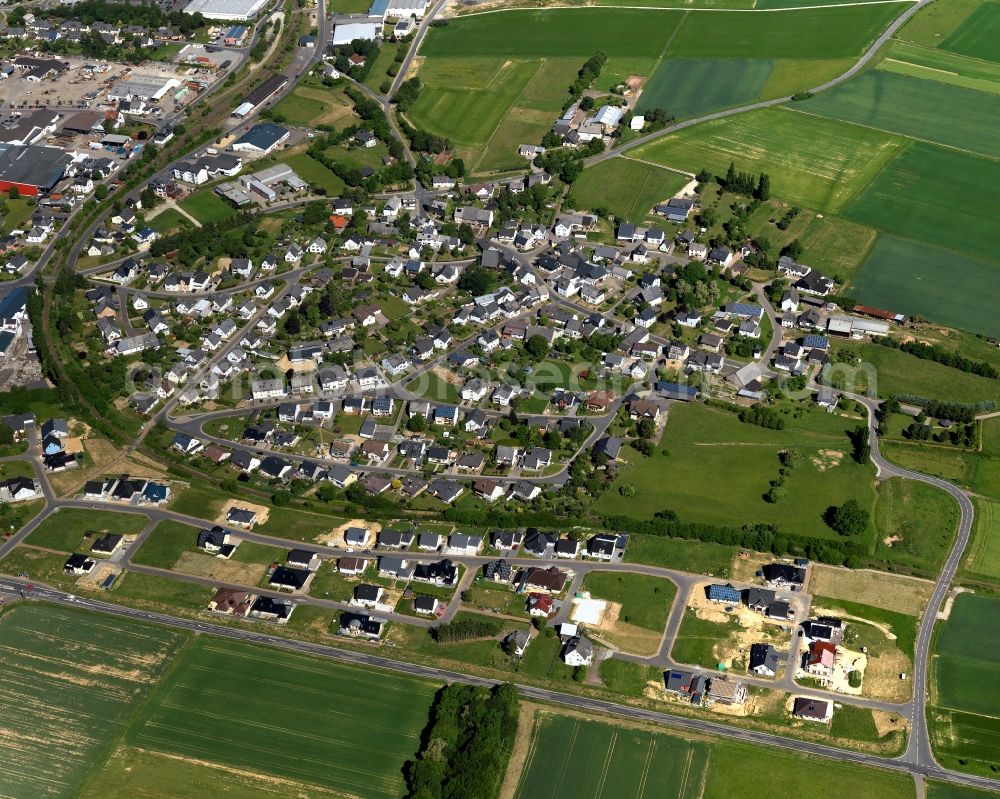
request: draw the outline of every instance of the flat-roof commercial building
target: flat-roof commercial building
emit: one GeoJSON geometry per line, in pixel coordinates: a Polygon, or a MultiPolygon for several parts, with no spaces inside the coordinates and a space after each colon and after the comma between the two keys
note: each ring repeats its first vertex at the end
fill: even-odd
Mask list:
{"type": "Polygon", "coordinates": [[[184,13],[191,14],[200,13],[209,20],[235,21],[248,21],[256,15],[266,3],[266,0],[192,0],[184,9],[184,13]]]}
{"type": "Polygon", "coordinates": [[[170,89],[180,87],[180,82],[172,78],[161,78],[154,76],[136,76],[128,79],[119,81],[110,88],[107,95],[109,100],[117,101],[121,100],[128,101],[135,99],[158,101],[164,97],[170,89]]]}
{"type": "MultiPolygon", "coordinates": [[[[238,112],[248,106],[251,109],[266,101],[287,84],[288,80],[286,76],[278,74],[270,76],[260,84],[245,97],[244,101],[237,110],[238,112]]],[[[249,113],[249,110],[243,114],[249,113]]]]}
{"type": "Polygon", "coordinates": [[[253,126],[244,136],[230,146],[232,150],[238,152],[246,152],[256,155],[266,155],[289,138],[289,130],[272,123],[262,123],[253,126]]]}
{"type": "Polygon", "coordinates": [[[334,31],[330,41],[331,45],[336,46],[344,45],[356,40],[375,40],[381,36],[383,23],[382,18],[353,17],[335,21],[334,31]]]}
{"type": "Polygon", "coordinates": [[[49,193],[63,176],[71,157],[59,148],[35,145],[10,145],[0,144],[0,192],[7,192],[15,186],[22,195],[37,196],[49,193]]]}

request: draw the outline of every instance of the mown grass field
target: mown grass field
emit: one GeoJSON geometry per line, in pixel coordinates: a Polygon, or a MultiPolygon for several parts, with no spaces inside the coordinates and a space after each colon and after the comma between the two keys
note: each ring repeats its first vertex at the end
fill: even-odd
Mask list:
{"type": "Polygon", "coordinates": [[[160,521],[131,558],[137,564],[167,569],[172,567],[182,552],[196,549],[199,528],[170,520],[160,521]]]}
{"type": "Polygon", "coordinates": [[[691,540],[674,539],[642,534],[632,534],[629,539],[629,543],[624,556],[626,561],[670,568],[697,574],[708,574],[728,577],[736,550],[732,547],[714,543],[691,540]]]}
{"type": "Polygon", "coordinates": [[[48,516],[26,539],[26,543],[42,547],[46,547],[68,553],[80,546],[83,537],[87,532],[104,533],[116,533],[124,535],[134,535],[140,532],[147,522],[146,517],[138,514],[77,508],[64,508],[48,516]]]}
{"type": "Polygon", "coordinates": [[[121,727],[139,702],[144,700],[183,641],[184,635],[128,621],[64,608],[32,604],[12,607],[0,619],[0,713],[3,717],[5,733],[0,740],[0,792],[5,796],[75,797],[87,775],[101,763],[121,727]]]}
{"type": "Polygon", "coordinates": [[[621,604],[620,619],[630,624],[650,630],[662,632],[672,603],[676,596],[676,586],[668,580],[647,575],[611,572],[601,572],[595,571],[587,574],[582,589],[591,592],[593,597],[621,604]]]}
{"type": "Polygon", "coordinates": [[[928,799],[996,799],[996,794],[990,792],[969,788],[951,783],[940,782],[929,780],[927,783],[927,795],[928,799]]]}
{"type": "Polygon", "coordinates": [[[909,20],[897,34],[898,39],[934,48],[958,29],[964,22],[981,4],[983,0],[951,0],[951,2],[942,4],[932,3],[909,20]]]}
{"type": "Polygon", "coordinates": [[[330,88],[319,85],[311,85],[307,83],[300,83],[274,107],[275,113],[292,124],[308,127],[315,127],[322,124],[345,127],[357,121],[352,105],[340,88],[330,88]]]}
{"type": "Polygon", "coordinates": [[[1000,763],[1000,692],[995,679],[1000,658],[1000,630],[995,622],[1000,606],[1000,598],[961,593],[955,600],[948,620],[942,623],[937,633],[933,665],[935,681],[935,704],[929,714],[932,743],[940,761],[952,767],[982,773],[991,773],[1000,763]]]}
{"type": "Polygon", "coordinates": [[[918,315],[943,323],[996,336],[1000,335],[1000,323],[991,298],[998,265],[987,260],[913,239],[883,234],[878,237],[873,249],[853,279],[850,293],[861,302],[911,315],[918,315]]]}
{"type": "Polygon", "coordinates": [[[202,189],[181,200],[178,205],[202,224],[206,224],[222,220],[235,213],[235,209],[227,202],[214,193],[213,189],[202,189]]]}
{"type": "Polygon", "coordinates": [[[812,117],[780,108],[759,110],[705,123],[666,136],[637,150],[635,156],[671,167],[695,172],[704,167],[719,175],[724,175],[730,163],[735,162],[737,169],[769,173],[772,194],[787,201],[827,212],[836,212],[845,206],[901,149],[904,139],[893,135],[818,117],[812,117]]]}
{"type": "Polygon", "coordinates": [[[643,799],[700,796],[711,753],[710,744],[577,718],[540,712],[535,721],[528,758],[523,769],[515,796],[519,799],[554,799],[571,796],[581,799],[643,799]]]}
{"type": "Polygon", "coordinates": [[[995,122],[1000,115],[1000,95],[881,70],[872,70],[834,89],[793,105],[794,109],[957,148],[988,157],[995,157],[1000,151],[1000,130],[995,122]]]}
{"type": "Polygon", "coordinates": [[[983,452],[964,451],[953,448],[911,443],[883,442],[883,454],[891,461],[901,466],[932,475],[963,485],[982,495],[1000,500],[1000,456],[983,452]]]}
{"type": "Polygon", "coordinates": [[[959,519],[958,504],[945,491],[927,484],[899,478],[893,478],[879,484],[875,512],[876,540],[875,557],[934,571],[944,563],[953,543],[959,519]]]}
{"type": "Polygon", "coordinates": [[[884,169],[844,212],[847,217],[897,235],[942,246],[980,258],[995,258],[1000,248],[1000,225],[996,225],[997,211],[996,186],[1000,185],[1000,162],[914,141],[884,169]]]}
{"type": "Polygon", "coordinates": [[[425,726],[434,687],[427,683],[368,670],[356,669],[275,650],[269,651],[229,641],[202,639],[188,649],[126,733],[125,743],[199,761],[208,753],[219,764],[296,781],[306,793],[310,784],[348,794],[396,799],[403,791],[401,764],[418,750],[420,730],[425,726]]]}
{"type": "Polygon", "coordinates": [[[345,185],[340,178],[323,164],[303,152],[283,158],[283,162],[289,166],[304,180],[312,186],[322,189],[330,196],[335,196],[344,189],[345,185]]]}
{"type": "Polygon", "coordinates": [[[570,206],[583,210],[605,209],[616,217],[638,223],[651,214],[653,206],[672,197],[689,182],[689,178],[681,174],[627,158],[620,158],[602,162],[593,167],[586,169],[573,185],[568,202],[570,206]]]}
{"type": "Polygon", "coordinates": [[[666,109],[678,119],[692,118],[713,111],[754,101],[760,96],[774,68],[774,61],[769,59],[710,58],[666,59],[644,86],[638,104],[638,111],[658,107],[666,109]]]}
{"type": "Polygon", "coordinates": [[[975,522],[971,540],[967,549],[962,571],[973,579],[986,580],[993,582],[1000,582],[1000,502],[986,498],[977,497],[973,499],[975,506],[975,522]]]}
{"type": "Polygon", "coordinates": [[[702,405],[673,405],[660,446],[648,459],[626,449],[628,464],[620,468],[618,484],[633,486],[635,495],[627,498],[614,489],[605,492],[595,505],[594,514],[609,515],[623,514],[648,519],[660,510],[671,509],[686,521],[739,526],[754,522],[772,523],[787,531],[822,537],[837,536],[821,518],[828,507],[853,498],[871,510],[875,502],[871,467],[851,460],[846,430],[855,428],[859,422],[808,409],[798,418],[789,416],[785,430],[770,430],[740,422],[734,414],[702,405]],[[802,455],[786,481],[787,496],[773,505],[762,499],[779,470],[778,453],[791,447],[802,455]]]}

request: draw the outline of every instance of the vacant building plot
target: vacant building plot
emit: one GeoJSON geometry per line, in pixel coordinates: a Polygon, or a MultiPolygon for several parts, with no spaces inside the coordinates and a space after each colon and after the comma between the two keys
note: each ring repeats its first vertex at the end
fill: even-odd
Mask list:
{"type": "Polygon", "coordinates": [[[619,469],[619,483],[634,487],[634,495],[626,497],[617,491],[606,491],[595,505],[595,513],[612,516],[619,514],[648,519],[669,508],[685,521],[740,526],[750,521],[776,524],[781,529],[824,538],[839,538],[822,519],[827,508],[853,498],[864,507],[873,508],[875,497],[871,464],[857,464],[850,456],[846,430],[855,428],[859,421],[811,410],[798,418],[788,417],[785,430],[771,430],[738,421],[736,414],[702,405],[674,405],[663,438],[670,449],[658,449],[648,458],[626,449],[627,464],[619,469]],[[779,452],[794,449],[796,462],[786,480],[787,495],[776,503],[768,503],[763,497],[781,467],[779,452]]]}
{"type": "Polygon", "coordinates": [[[197,761],[207,760],[243,771],[269,775],[299,784],[290,794],[307,794],[312,785],[349,795],[394,798],[403,792],[402,764],[417,751],[435,685],[370,670],[361,670],[293,654],[219,640],[200,640],[189,648],[126,734],[126,744],[197,761]]]}
{"type": "Polygon", "coordinates": [[[690,176],[624,157],[602,162],[585,170],[572,187],[568,205],[581,210],[603,209],[617,217],[637,223],[650,216],[655,205],[674,196],[690,182],[690,176]]]}
{"type": "Polygon", "coordinates": [[[169,661],[184,639],[184,635],[120,619],[58,607],[21,604],[0,616],[0,714],[4,720],[4,734],[0,741],[0,794],[11,796],[75,797],[86,774],[106,756],[109,744],[118,736],[120,727],[157,682],[169,661]]]}
{"type": "Polygon", "coordinates": [[[933,583],[927,580],[871,570],[855,570],[815,563],[811,567],[808,589],[810,594],[862,603],[913,616],[921,615],[933,590],[933,583]]]}
{"type": "Polygon", "coordinates": [[[670,609],[676,595],[676,586],[668,580],[647,575],[613,572],[590,572],[584,580],[582,590],[589,592],[593,600],[603,600],[606,604],[600,622],[591,628],[594,635],[607,641],[620,650],[637,654],[655,654],[658,650],[670,609]]]}
{"type": "Polygon", "coordinates": [[[340,127],[345,127],[357,121],[352,105],[340,89],[336,90],[326,87],[300,83],[274,107],[275,118],[284,120],[294,125],[313,127],[321,125],[330,125],[340,127]]]}
{"type": "Polygon", "coordinates": [[[618,799],[663,799],[701,796],[708,768],[711,746],[705,742],[697,742],[622,726],[615,726],[583,718],[540,712],[536,716],[527,760],[523,768],[515,796],[519,799],[555,799],[568,796],[584,799],[614,797],[618,799]]]}
{"type": "MultiPolygon", "coordinates": [[[[932,321],[1000,337],[1000,322],[990,295],[995,283],[997,265],[993,262],[912,239],[883,234],[879,236],[867,259],[852,281],[851,295],[866,304],[910,315],[918,315],[932,321]]],[[[929,233],[934,236],[940,232],[936,228],[929,233]]]]}
{"type": "Polygon", "coordinates": [[[975,506],[975,523],[971,542],[967,549],[963,569],[971,578],[1000,583],[1000,502],[987,498],[977,497],[973,499],[975,506]]]}
{"type": "Polygon", "coordinates": [[[774,68],[774,61],[768,59],[710,58],[666,59],[644,86],[638,102],[638,112],[657,107],[665,109],[678,119],[692,118],[720,109],[749,103],[759,98],[774,68]]]}
{"type": "Polygon", "coordinates": [[[997,42],[1000,37],[1000,2],[985,2],[973,11],[957,29],[940,44],[940,48],[971,57],[1000,62],[1000,51],[997,47],[997,42]]]}
{"type": "MultiPolygon", "coordinates": [[[[847,217],[901,236],[938,245],[982,259],[993,259],[1000,250],[1000,225],[996,225],[997,211],[996,187],[1000,184],[1000,162],[920,142],[914,142],[902,151],[843,212],[847,217]]],[[[948,295],[955,295],[954,286],[949,286],[948,295]]]]}
{"type": "Polygon", "coordinates": [[[772,194],[793,203],[801,204],[826,212],[834,212],[844,207],[901,149],[905,141],[902,137],[818,117],[812,117],[779,108],[759,110],[708,122],[666,136],[633,152],[634,156],[675,168],[696,172],[703,167],[723,176],[732,162],[740,170],[769,173],[772,194]]]}
{"type": "Polygon", "coordinates": [[[222,220],[235,213],[235,209],[229,203],[218,196],[210,189],[202,189],[181,200],[177,205],[204,225],[222,220]]]}
{"type": "Polygon", "coordinates": [[[935,706],[930,712],[932,739],[939,761],[960,769],[986,773],[997,766],[997,754],[1000,750],[1000,689],[995,678],[1000,660],[1000,629],[995,622],[1000,608],[1000,599],[964,593],[955,598],[948,621],[942,623],[937,636],[933,670],[935,681],[935,706]]]}
{"type": "Polygon", "coordinates": [[[88,533],[115,533],[123,535],[134,535],[140,532],[148,521],[146,517],[140,514],[77,508],[63,508],[47,517],[28,537],[26,543],[36,546],[49,548],[69,553],[81,545],[84,535],[88,533]]]}
{"type": "Polygon", "coordinates": [[[666,52],[668,57],[783,58],[823,59],[860,55],[905,8],[901,3],[844,6],[840,8],[797,9],[767,13],[742,13],[690,12],[666,52]]]}
{"type": "Polygon", "coordinates": [[[989,157],[995,157],[1000,151],[1000,130],[995,123],[1000,114],[1000,95],[880,70],[872,70],[828,92],[824,92],[790,107],[795,109],[937,143],[989,157]]]}

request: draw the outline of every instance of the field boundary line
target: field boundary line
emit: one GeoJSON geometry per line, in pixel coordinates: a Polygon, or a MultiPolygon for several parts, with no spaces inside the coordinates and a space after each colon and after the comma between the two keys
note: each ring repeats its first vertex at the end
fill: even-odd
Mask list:
{"type": "MultiPolygon", "coordinates": [[[[957,146],[940,142],[909,134],[892,131],[872,125],[841,119],[837,117],[831,117],[784,105],[784,109],[793,112],[816,118],[836,121],[848,125],[853,125],[889,135],[903,138],[908,140],[955,151],[966,155],[991,161],[1000,161],[1000,157],[986,155],[957,146]]],[[[861,191],[867,188],[867,183],[861,191]]],[[[875,175],[881,174],[882,169],[875,175]]]]}
{"type": "Polygon", "coordinates": [[[606,9],[678,12],[749,13],[775,13],[830,9],[897,4],[913,4],[919,0],[860,0],[853,2],[835,3],[762,9],[758,8],[739,9],[717,8],[695,8],[652,6],[638,6],[622,4],[584,5],[551,5],[543,7],[523,7],[491,9],[454,16],[449,19],[464,19],[492,14],[530,11],[534,12],[554,10],[606,9]]]}
{"type": "Polygon", "coordinates": [[[625,160],[629,160],[649,166],[682,175],[690,178],[694,178],[696,174],[678,168],[661,164],[645,159],[627,155],[622,155],[621,158],[625,160]]]}
{"type": "Polygon", "coordinates": [[[511,112],[518,108],[517,101],[520,97],[524,89],[538,74],[541,71],[542,67],[549,59],[545,57],[538,60],[538,65],[535,71],[522,88],[512,103],[508,106],[507,111],[498,123],[482,146],[482,150],[479,157],[473,165],[473,172],[476,169],[485,157],[491,143],[504,123],[508,119],[511,112]]]}
{"type": "MultiPolygon", "coordinates": [[[[967,60],[977,62],[987,66],[997,67],[997,62],[991,61],[981,58],[947,50],[942,50],[919,43],[900,39],[893,39],[894,43],[904,45],[918,49],[925,50],[929,52],[942,53],[961,60],[967,60]]],[[[912,62],[903,62],[906,63],[914,63],[912,62]]]]}

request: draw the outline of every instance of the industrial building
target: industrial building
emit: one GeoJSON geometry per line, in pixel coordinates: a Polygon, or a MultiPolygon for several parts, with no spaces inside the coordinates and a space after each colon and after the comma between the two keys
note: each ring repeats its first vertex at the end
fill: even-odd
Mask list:
{"type": "Polygon", "coordinates": [[[253,126],[244,136],[230,146],[234,152],[245,152],[258,156],[266,155],[288,139],[290,134],[288,130],[272,123],[262,123],[253,126]]]}
{"type": "Polygon", "coordinates": [[[381,36],[383,23],[381,17],[347,17],[336,20],[330,43],[334,46],[346,45],[355,40],[375,40],[381,36]]]}
{"type": "Polygon", "coordinates": [[[35,196],[48,194],[63,176],[71,157],[61,149],[53,147],[34,145],[14,145],[0,144],[0,192],[7,192],[16,187],[22,195],[35,196]]]}
{"type": "Polygon", "coordinates": [[[266,5],[266,0],[192,0],[184,9],[184,13],[191,14],[200,13],[209,20],[231,21],[240,22],[248,21],[258,14],[262,7],[266,5]]]}

